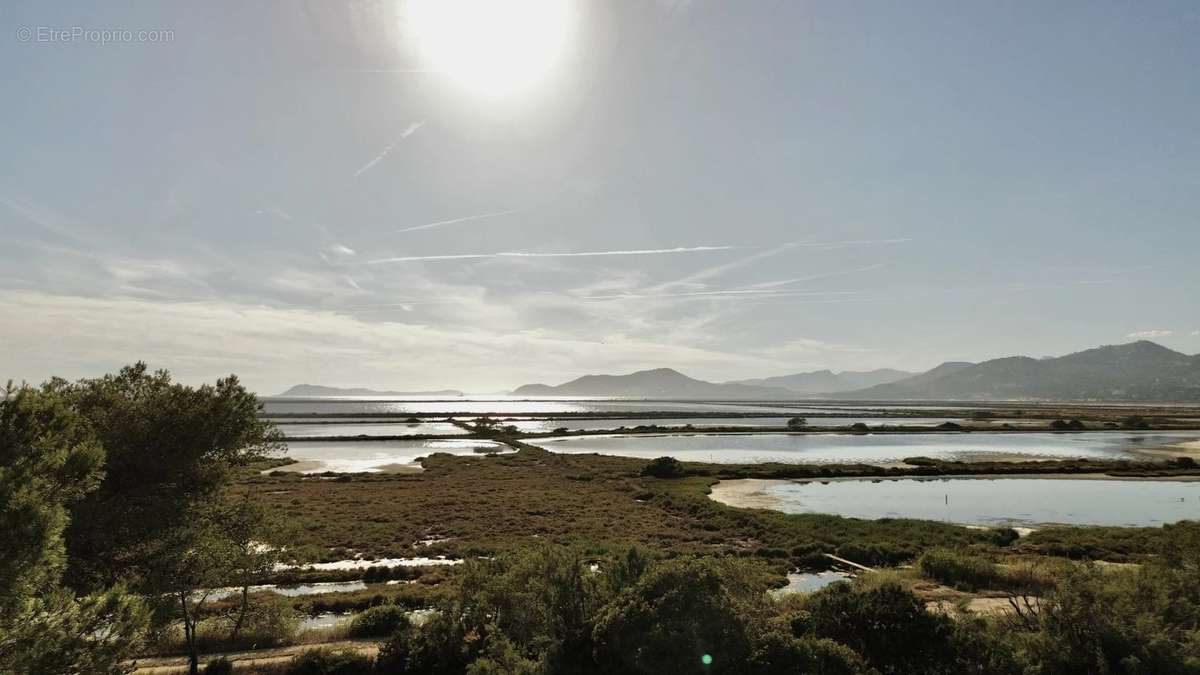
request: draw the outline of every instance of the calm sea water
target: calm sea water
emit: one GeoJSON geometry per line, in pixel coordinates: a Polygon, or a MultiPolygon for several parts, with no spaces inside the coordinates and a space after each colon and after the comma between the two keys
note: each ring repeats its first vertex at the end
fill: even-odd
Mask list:
{"type": "MultiPolygon", "coordinates": [[[[502,424],[515,426],[525,433],[548,433],[560,428],[571,430],[603,430],[642,425],[654,425],[672,427],[683,427],[689,424],[696,428],[715,427],[772,427],[785,428],[790,417],[732,418],[699,418],[679,417],[673,418],[570,419],[520,420],[503,421],[502,424]]],[[[893,418],[885,420],[877,418],[840,417],[836,418],[809,418],[809,424],[824,426],[846,426],[860,422],[870,425],[885,424],[899,426],[937,425],[949,421],[961,421],[961,419],[941,418],[893,418]]]]}
{"type": "Polygon", "coordinates": [[[1198,432],[1144,432],[1025,433],[1017,434],[974,432],[969,433],[891,434],[676,434],[594,436],[539,439],[536,443],[554,452],[603,454],[647,458],[669,455],[681,460],[729,463],[765,462],[810,463],[889,463],[916,456],[967,461],[992,458],[998,454],[1027,456],[1031,458],[1133,458],[1136,448],[1158,446],[1197,439],[1198,432]]]}
{"type": "Polygon", "coordinates": [[[769,487],[767,492],[781,501],[777,509],[786,513],[824,513],[867,519],[900,517],[942,521],[983,526],[1058,524],[1124,526],[1151,526],[1200,517],[1200,483],[1175,481],[1080,479],[1005,479],[888,480],[879,482],[867,480],[841,480],[827,482],[791,483],[769,487]]]}
{"type": "Polygon", "coordinates": [[[326,437],[367,435],[371,436],[438,435],[464,435],[468,432],[453,424],[444,422],[404,423],[385,423],[374,422],[365,423],[277,424],[275,426],[287,437],[326,437]]]}
{"type": "Polygon", "coordinates": [[[295,442],[288,445],[287,456],[299,461],[316,463],[312,468],[306,469],[304,473],[337,472],[373,472],[389,465],[414,463],[418,458],[435,453],[445,453],[461,455],[476,455],[476,449],[485,449],[498,452],[509,451],[508,446],[490,441],[464,439],[460,440],[390,441],[331,441],[295,442]]]}

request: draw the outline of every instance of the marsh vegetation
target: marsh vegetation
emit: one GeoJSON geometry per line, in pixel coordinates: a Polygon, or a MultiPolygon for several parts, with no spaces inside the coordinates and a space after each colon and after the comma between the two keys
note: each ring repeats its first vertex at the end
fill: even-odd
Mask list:
{"type": "Polygon", "coordinates": [[[421,473],[298,473],[286,470],[283,440],[235,378],[193,389],[138,365],[101,379],[10,389],[0,405],[0,503],[5,535],[0,561],[8,612],[0,625],[0,671],[125,673],[141,659],[182,654],[184,670],[309,673],[500,672],[755,672],[902,673],[921,663],[924,672],[1067,673],[1085,663],[1091,672],[1195,672],[1198,601],[1190,584],[1200,546],[1194,522],[1160,527],[1044,527],[1022,537],[1007,528],[980,529],[929,520],[869,519],[729,507],[708,498],[717,481],[741,478],[815,478],[1060,473],[1183,476],[1197,473],[1194,463],[1176,459],[951,462],[917,457],[895,466],[707,463],[588,454],[558,454],[532,444],[502,420],[458,422],[472,438],[507,449],[499,454],[426,452],[417,459],[421,473]],[[855,580],[811,592],[777,593],[801,572],[825,572],[855,565],[855,580]],[[205,654],[268,648],[290,656],[220,660],[205,654]],[[317,653],[286,660],[306,646],[339,645],[352,654],[317,653]],[[1093,616],[1100,603],[1120,608],[1125,616],[1093,616]]]}

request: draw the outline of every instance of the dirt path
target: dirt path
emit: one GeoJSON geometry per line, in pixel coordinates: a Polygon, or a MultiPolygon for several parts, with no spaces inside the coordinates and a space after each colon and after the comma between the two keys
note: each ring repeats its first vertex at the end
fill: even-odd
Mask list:
{"type": "MultiPolygon", "coordinates": [[[[258,666],[283,663],[304,652],[317,649],[342,650],[350,650],[369,656],[375,656],[379,650],[379,643],[374,641],[354,640],[343,640],[334,642],[305,644],[258,650],[205,654],[200,657],[201,669],[209,661],[223,656],[239,666],[258,666]]],[[[146,658],[137,660],[135,674],[146,675],[162,675],[188,672],[188,661],[186,656],[146,658]]]]}

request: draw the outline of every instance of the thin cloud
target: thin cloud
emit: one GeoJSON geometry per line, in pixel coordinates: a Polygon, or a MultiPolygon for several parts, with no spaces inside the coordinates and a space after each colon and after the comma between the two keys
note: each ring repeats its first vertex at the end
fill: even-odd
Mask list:
{"type": "Polygon", "coordinates": [[[713,277],[719,276],[730,271],[778,254],[795,247],[795,244],[787,243],[772,249],[761,251],[739,259],[704,269],[683,278],[661,284],[649,289],[651,293],[660,292],[678,286],[684,286],[697,283],[713,277]]]}
{"type": "Polygon", "coordinates": [[[518,213],[519,209],[508,210],[479,214],[425,224],[401,229],[395,232],[402,233],[435,228],[444,226],[497,217],[518,213]]]}
{"type": "Polygon", "coordinates": [[[373,167],[381,161],[402,141],[410,136],[422,127],[426,122],[420,121],[411,124],[403,131],[398,139],[387,146],[380,154],[356,171],[352,176],[356,178],[373,167]]]}
{"type": "Polygon", "coordinates": [[[655,249],[646,249],[550,253],[532,252],[506,252],[475,254],[457,254],[393,257],[367,261],[367,264],[379,264],[428,261],[506,258],[555,258],[578,257],[629,256],[721,251],[742,248],[735,246],[695,246],[655,249]]]}
{"type": "MultiPolygon", "coordinates": [[[[796,248],[831,250],[856,246],[871,246],[904,243],[911,240],[907,238],[892,238],[890,239],[858,240],[848,240],[824,242],[807,242],[801,243],[791,242],[726,263],[701,270],[689,276],[652,287],[647,291],[654,292],[664,291],[677,286],[694,284],[796,248]]],[[[763,287],[816,279],[824,277],[812,277],[804,279],[794,279],[781,282],[771,282],[763,287]]],[[[863,268],[862,272],[874,268],[863,268]]],[[[760,287],[756,285],[750,288],[760,287]]]]}
{"type": "Polygon", "coordinates": [[[1156,329],[1151,329],[1149,330],[1145,330],[1132,332],[1126,335],[1126,338],[1135,339],[1156,339],[1174,336],[1174,331],[1170,330],[1156,329]]]}
{"type": "Polygon", "coordinates": [[[886,266],[883,264],[877,264],[859,268],[803,277],[753,284],[748,288],[757,289],[765,289],[776,288],[781,286],[842,276],[877,270],[886,266]]]}
{"type": "Polygon", "coordinates": [[[858,240],[850,240],[826,242],[820,242],[798,243],[794,246],[805,248],[832,249],[842,248],[856,246],[865,246],[906,243],[912,240],[909,238],[892,238],[890,239],[858,240]]]}
{"type": "Polygon", "coordinates": [[[293,220],[292,216],[282,209],[275,207],[267,207],[269,208],[255,210],[256,215],[264,215],[274,217],[285,221],[289,221],[293,220]]]}

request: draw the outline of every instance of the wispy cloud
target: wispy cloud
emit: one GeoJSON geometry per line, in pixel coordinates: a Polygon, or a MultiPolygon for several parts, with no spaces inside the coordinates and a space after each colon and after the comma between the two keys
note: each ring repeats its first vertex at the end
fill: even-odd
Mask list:
{"type": "Polygon", "coordinates": [[[832,249],[844,248],[858,246],[866,246],[907,243],[912,240],[909,238],[890,238],[888,239],[854,240],[849,240],[826,242],[816,242],[796,243],[795,246],[803,248],[832,249]]]}
{"type": "Polygon", "coordinates": [[[768,282],[763,282],[749,286],[749,288],[756,289],[769,289],[792,284],[826,279],[876,270],[884,267],[884,264],[877,264],[854,269],[837,271],[828,273],[768,282]]]}
{"type": "Polygon", "coordinates": [[[398,139],[390,144],[374,158],[356,171],[352,176],[356,178],[373,167],[381,161],[401,142],[413,134],[425,124],[423,120],[411,124],[403,131],[398,139]]]}
{"type": "Polygon", "coordinates": [[[491,218],[518,213],[519,209],[508,210],[479,214],[414,226],[397,230],[397,233],[402,233],[435,228],[450,225],[491,218]]]}
{"type": "Polygon", "coordinates": [[[95,244],[91,236],[90,228],[59,212],[39,204],[10,195],[0,195],[0,204],[6,207],[28,222],[44,230],[59,236],[84,243],[95,244]]]}
{"type": "MultiPolygon", "coordinates": [[[[890,239],[852,240],[821,242],[789,242],[742,258],[704,269],[682,278],[657,285],[646,290],[651,293],[661,292],[680,286],[698,285],[702,282],[740,268],[797,248],[827,250],[832,250],[851,247],[896,244],[911,241],[907,238],[894,238],[890,239]]],[[[792,283],[851,273],[845,272],[799,279],[792,279],[780,282],[772,282],[765,285],[754,285],[749,288],[767,287],[792,283]]],[[[872,267],[854,271],[866,271],[875,267],[872,267]]]]}
{"type": "Polygon", "coordinates": [[[655,286],[647,290],[651,293],[661,292],[675,287],[692,285],[724,274],[728,272],[776,255],[795,247],[795,244],[788,243],[780,246],[718,265],[706,268],[682,278],[655,286]]]}
{"type": "Polygon", "coordinates": [[[1155,339],[1169,337],[1174,335],[1174,330],[1156,329],[1151,329],[1149,330],[1136,331],[1127,334],[1126,337],[1132,339],[1155,339]]]}
{"type": "Polygon", "coordinates": [[[367,261],[367,264],[379,264],[427,261],[504,258],[559,258],[582,257],[631,256],[721,251],[742,248],[737,246],[694,246],[669,248],[572,252],[502,252],[492,253],[407,256],[384,258],[367,261]]]}
{"type": "Polygon", "coordinates": [[[535,378],[561,380],[576,376],[581,368],[600,370],[628,368],[632,364],[666,364],[694,372],[717,368],[732,374],[748,367],[763,369],[771,364],[764,359],[736,351],[727,352],[648,337],[613,335],[574,336],[561,331],[496,331],[492,327],[454,326],[386,320],[365,320],[331,309],[278,307],[217,299],[209,301],[175,302],[118,297],[94,298],[0,289],[0,321],[21,322],[23,331],[6,337],[0,360],[8,376],[38,381],[52,373],[75,378],[119,367],[125,355],[133,354],[154,364],[168,367],[183,381],[209,380],[236,371],[248,385],[270,393],[295,382],[297,362],[306,362],[306,377],[335,384],[385,386],[404,381],[420,387],[462,386],[491,391],[535,378]],[[468,373],[462,363],[486,363],[492,366],[468,373]],[[395,359],[395,354],[423,352],[422,359],[395,359]],[[315,348],[331,358],[315,361],[308,359],[315,348]],[[148,327],[153,326],[154,340],[146,342],[148,327]]]}
{"type": "Polygon", "coordinates": [[[277,207],[268,207],[266,208],[256,210],[256,215],[264,215],[273,217],[281,220],[288,221],[292,221],[292,216],[284,210],[277,207]]]}
{"type": "Polygon", "coordinates": [[[848,296],[862,295],[863,291],[786,291],[745,289],[728,289],[724,290],[698,291],[656,293],[631,293],[584,296],[579,299],[592,300],[640,299],[705,298],[734,297],[790,297],[807,296],[811,297],[848,296]]]}

